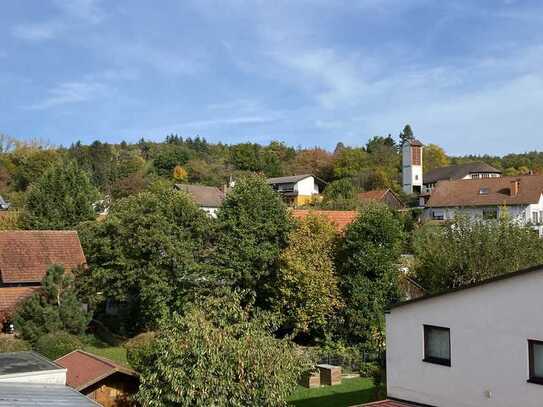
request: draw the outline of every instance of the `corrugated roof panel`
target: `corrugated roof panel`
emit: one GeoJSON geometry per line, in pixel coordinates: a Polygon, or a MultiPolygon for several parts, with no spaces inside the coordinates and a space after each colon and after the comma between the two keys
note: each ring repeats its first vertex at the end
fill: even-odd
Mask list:
{"type": "Polygon", "coordinates": [[[0,407],[34,407],[38,406],[49,407],[86,407],[99,405],[82,394],[66,386],[62,385],[15,383],[0,383],[0,407]]]}

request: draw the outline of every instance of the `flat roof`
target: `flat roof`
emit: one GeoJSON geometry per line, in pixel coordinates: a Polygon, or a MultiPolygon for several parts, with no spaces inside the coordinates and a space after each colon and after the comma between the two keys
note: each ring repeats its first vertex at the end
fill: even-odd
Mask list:
{"type": "Polygon", "coordinates": [[[65,370],[65,369],[35,352],[31,351],[18,352],[0,353],[0,376],[14,374],[56,370],[65,370]]]}
{"type": "Polygon", "coordinates": [[[49,407],[81,407],[98,406],[100,405],[75,390],[67,386],[59,384],[43,384],[13,383],[0,383],[0,406],[13,407],[34,407],[38,406],[49,407]]]}
{"type": "Polygon", "coordinates": [[[461,287],[456,288],[433,294],[431,294],[405,301],[393,305],[388,309],[390,310],[411,304],[455,293],[490,284],[496,282],[529,274],[534,272],[543,271],[543,265],[537,265],[531,267],[519,270],[514,272],[502,274],[476,283],[461,287]]]}

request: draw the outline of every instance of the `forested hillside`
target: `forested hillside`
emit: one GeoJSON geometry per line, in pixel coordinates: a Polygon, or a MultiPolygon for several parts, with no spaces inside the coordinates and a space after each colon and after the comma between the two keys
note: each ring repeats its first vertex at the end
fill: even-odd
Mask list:
{"type": "MultiPolygon", "coordinates": [[[[310,148],[296,148],[279,141],[274,141],[267,145],[244,143],[230,145],[208,143],[205,138],[168,135],[162,143],[142,139],[133,145],[128,143],[110,144],[96,141],[87,146],[77,142],[68,147],[53,147],[34,142],[25,142],[5,136],[1,136],[0,173],[0,194],[10,201],[15,208],[22,204],[23,196],[30,184],[39,178],[52,163],[60,161],[75,161],[79,167],[89,174],[92,184],[104,195],[117,199],[141,191],[158,179],[169,181],[195,183],[222,187],[228,180],[249,172],[261,173],[269,177],[307,173],[311,173],[330,183],[327,188],[324,205],[343,197],[347,202],[354,192],[382,188],[391,188],[400,193],[401,159],[399,147],[402,138],[413,136],[410,126],[406,126],[399,136],[373,137],[363,146],[346,146],[340,142],[332,152],[318,147],[310,148]]],[[[504,171],[505,175],[512,175],[543,172],[543,152],[532,152],[502,156],[475,156],[449,157],[438,145],[428,144],[424,151],[424,171],[441,166],[472,161],[484,161],[504,171]]]]}

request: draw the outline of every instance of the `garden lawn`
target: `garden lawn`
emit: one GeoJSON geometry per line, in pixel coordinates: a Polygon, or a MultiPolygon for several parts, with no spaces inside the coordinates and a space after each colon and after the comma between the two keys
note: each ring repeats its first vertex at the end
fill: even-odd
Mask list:
{"type": "Polygon", "coordinates": [[[122,346],[113,346],[93,336],[89,337],[84,342],[83,350],[114,361],[119,363],[127,367],[130,367],[128,363],[126,353],[126,349],[122,346]]]}
{"type": "Polygon", "coordinates": [[[375,401],[374,396],[374,387],[371,378],[354,378],[350,379],[343,379],[342,384],[333,386],[323,386],[319,388],[310,389],[299,386],[293,395],[289,398],[289,405],[297,407],[345,407],[368,402],[375,401]]]}

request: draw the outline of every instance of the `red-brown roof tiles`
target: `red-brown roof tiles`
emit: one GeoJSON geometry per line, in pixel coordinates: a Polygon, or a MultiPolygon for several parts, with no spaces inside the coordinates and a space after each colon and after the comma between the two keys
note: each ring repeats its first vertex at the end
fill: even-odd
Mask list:
{"type": "Polygon", "coordinates": [[[23,300],[31,296],[40,287],[0,287],[0,320],[4,319],[12,313],[15,309],[18,304],[23,300]]]}
{"type": "Polygon", "coordinates": [[[349,225],[355,220],[358,215],[358,211],[341,211],[319,210],[306,210],[294,209],[291,214],[297,219],[303,219],[309,215],[320,216],[327,218],[336,228],[337,232],[343,232],[346,228],[349,225]]]}
{"type": "Polygon", "coordinates": [[[67,369],[67,385],[80,391],[115,373],[121,373],[133,376],[137,376],[136,372],[108,359],[97,356],[81,350],[76,350],[63,356],[55,361],[55,363],[67,369]]]}
{"type": "Polygon", "coordinates": [[[85,264],[86,260],[76,231],[0,231],[0,275],[3,283],[40,283],[49,267],[56,264],[63,265],[68,271],[85,264]]]}
{"type": "Polygon", "coordinates": [[[362,192],[361,191],[358,195],[360,201],[363,202],[367,202],[376,201],[378,202],[383,200],[387,191],[389,191],[386,189],[383,189],[379,190],[374,190],[362,192]]]}
{"type": "Polygon", "coordinates": [[[533,175],[528,176],[487,178],[451,181],[439,181],[433,191],[427,203],[426,207],[458,207],[506,205],[514,205],[533,204],[538,202],[543,192],[543,176],[533,175]]]}

